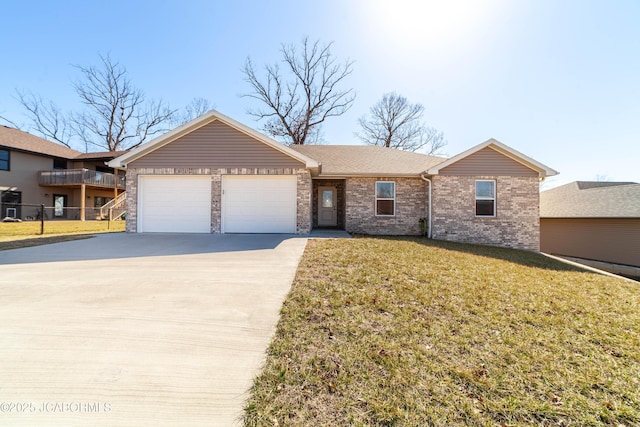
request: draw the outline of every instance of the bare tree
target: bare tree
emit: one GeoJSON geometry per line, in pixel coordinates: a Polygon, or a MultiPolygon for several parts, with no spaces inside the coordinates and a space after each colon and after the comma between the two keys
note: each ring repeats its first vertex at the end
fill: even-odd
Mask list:
{"type": "Polygon", "coordinates": [[[92,146],[111,151],[115,151],[137,147],[150,137],[156,134],[167,130],[175,112],[160,100],[147,101],[143,91],[133,86],[127,76],[126,69],[109,57],[100,55],[101,64],[97,66],[76,66],[82,77],[72,85],[85,107],[83,111],[65,114],[53,103],[33,94],[17,91],[17,98],[25,109],[31,121],[31,127],[46,138],[70,146],[74,142],[84,144],[86,152],[92,146]]]}
{"type": "Polygon", "coordinates": [[[144,93],[131,84],[126,74],[126,69],[106,56],[101,56],[101,68],[77,66],[84,78],[74,83],[74,88],[85,107],[85,111],[73,115],[72,120],[74,131],[87,144],[114,151],[140,146],[149,137],[168,130],[168,125],[175,112],[165,105],[161,100],[145,102],[144,93]]]}
{"type": "Polygon", "coordinates": [[[58,142],[70,148],[70,141],[72,130],[68,118],[59,108],[56,104],[51,101],[45,101],[39,96],[29,92],[16,90],[17,98],[28,113],[31,120],[31,128],[40,134],[46,139],[58,142]]]}
{"type": "Polygon", "coordinates": [[[0,115],[0,121],[3,121],[10,125],[10,126],[20,130],[21,128],[21,126],[4,116],[0,115]]]}
{"type": "Polygon", "coordinates": [[[355,135],[367,144],[389,147],[409,151],[425,150],[427,154],[434,155],[439,154],[441,150],[448,143],[444,139],[443,133],[433,128],[426,126],[422,120],[424,108],[421,104],[410,104],[406,98],[394,92],[385,94],[370,110],[370,117],[364,116],[358,120],[362,130],[355,135]]]}
{"type": "Polygon", "coordinates": [[[246,82],[250,85],[252,92],[243,96],[254,98],[265,104],[265,108],[248,111],[258,120],[265,120],[262,129],[275,138],[280,138],[284,143],[301,145],[318,138],[320,125],[329,117],[342,115],[350,108],[355,98],[353,89],[341,90],[340,86],[345,78],[351,74],[353,62],[349,60],[339,64],[330,51],[332,43],[321,45],[319,41],[311,42],[305,36],[299,48],[293,45],[281,45],[282,60],[286,73],[282,73],[278,64],[264,66],[265,78],[259,78],[252,62],[248,57],[242,70],[246,82]]]}
{"type": "Polygon", "coordinates": [[[190,102],[184,109],[184,111],[176,113],[174,116],[173,123],[175,126],[179,126],[188,122],[206,113],[215,107],[211,104],[208,99],[201,97],[194,97],[190,102]]]}

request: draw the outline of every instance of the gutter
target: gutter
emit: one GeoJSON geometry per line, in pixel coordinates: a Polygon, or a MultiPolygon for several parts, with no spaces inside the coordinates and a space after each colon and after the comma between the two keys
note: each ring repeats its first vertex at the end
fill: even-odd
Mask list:
{"type": "Polygon", "coordinates": [[[330,172],[328,173],[322,172],[322,174],[319,178],[335,179],[354,178],[360,178],[364,177],[369,178],[395,178],[417,178],[418,174],[396,173],[381,173],[377,172],[367,173],[351,173],[330,172]]]}
{"type": "Polygon", "coordinates": [[[427,237],[430,238],[432,237],[432,231],[431,233],[432,225],[432,183],[431,179],[427,178],[426,178],[424,174],[421,174],[420,177],[429,184],[428,191],[428,226],[427,237]]]}

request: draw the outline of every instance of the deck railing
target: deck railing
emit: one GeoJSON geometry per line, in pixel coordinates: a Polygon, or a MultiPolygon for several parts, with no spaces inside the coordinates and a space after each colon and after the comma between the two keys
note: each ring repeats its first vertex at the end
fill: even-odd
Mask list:
{"type": "Polygon", "coordinates": [[[79,185],[84,184],[99,187],[114,188],[114,186],[120,189],[125,189],[125,178],[124,174],[118,176],[117,183],[115,174],[84,169],[69,169],[65,170],[39,171],[39,184],[45,186],[50,186],[79,185]]]}

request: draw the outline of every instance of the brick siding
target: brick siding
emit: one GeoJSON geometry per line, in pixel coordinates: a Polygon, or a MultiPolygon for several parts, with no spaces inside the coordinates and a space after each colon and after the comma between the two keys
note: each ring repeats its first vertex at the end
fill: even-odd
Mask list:
{"type": "MultiPolygon", "coordinates": [[[[432,236],[435,239],[500,246],[539,251],[539,186],[537,177],[488,176],[433,176],[432,236]],[[476,218],[475,213],[475,179],[496,179],[496,218],[476,218]]],[[[427,183],[418,178],[348,178],[344,181],[344,227],[347,232],[377,235],[421,235],[419,219],[427,216],[427,183]],[[388,216],[375,216],[375,181],[392,181],[396,183],[396,215],[388,216]]],[[[127,232],[137,232],[137,221],[138,175],[210,175],[212,180],[211,233],[221,233],[221,187],[223,175],[297,175],[297,234],[308,234],[314,223],[312,198],[317,205],[317,198],[312,194],[323,181],[312,182],[309,172],[305,169],[283,168],[279,169],[233,168],[221,169],[199,168],[140,168],[127,170],[127,232]]]]}
{"type": "Polygon", "coordinates": [[[296,172],[297,178],[297,219],[296,234],[309,234],[311,230],[311,192],[312,182],[310,173],[305,169],[301,169],[296,172]]]}
{"type": "Polygon", "coordinates": [[[485,176],[433,176],[432,237],[436,239],[499,246],[535,251],[539,251],[539,181],[537,177],[485,176]],[[496,217],[475,217],[475,182],[478,178],[496,180],[496,217]]]}
{"type": "Polygon", "coordinates": [[[421,235],[419,219],[426,216],[427,198],[427,183],[419,178],[347,178],[346,183],[345,230],[349,232],[376,235],[421,235]],[[392,181],[396,183],[395,216],[375,216],[375,185],[376,181],[392,181]]]}

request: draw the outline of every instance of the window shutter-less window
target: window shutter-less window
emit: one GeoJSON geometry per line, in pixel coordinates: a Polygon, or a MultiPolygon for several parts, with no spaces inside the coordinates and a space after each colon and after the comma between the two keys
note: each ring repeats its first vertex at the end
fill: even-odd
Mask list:
{"type": "Polygon", "coordinates": [[[475,215],[479,217],[496,217],[496,182],[493,180],[476,180],[475,185],[475,215]]]}
{"type": "Polygon", "coordinates": [[[381,181],[376,182],[375,213],[376,216],[395,216],[395,182],[381,181]]]}

